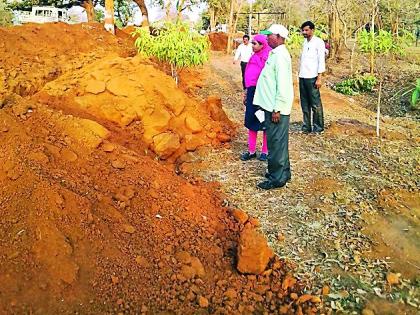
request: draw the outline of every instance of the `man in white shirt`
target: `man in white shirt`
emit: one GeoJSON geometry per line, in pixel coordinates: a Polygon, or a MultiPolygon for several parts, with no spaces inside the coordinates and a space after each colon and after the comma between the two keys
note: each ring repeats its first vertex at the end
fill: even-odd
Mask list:
{"type": "Polygon", "coordinates": [[[250,38],[248,35],[244,35],[243,38],[243,43],[239,45],[236,51],[233,63],[236,64],[239,59],[240,61],[241,68],[242,74],[242,83],[244,91],[246,89],[245,85],[245,81],[244,77],[245,71],[246,66],[253,52],[251,43],[249,42],[250,38]]]}
{"type": "Polygon", "coordinates": [[[285,40],[288,39],[288,31],[283,25],[273,24],[269,29],[260,33],[267,35],[267,40],[270,47],[273,48],[259,77],[254,98],[254,104],[259,106],[264,110],[268,149],[268,171],[265,176],[267,180],[260,182],[257,186],[262,189],[268,190],[283,187],[291,178],[288,144],[290,115],[294,96],[293,87],[292,68],[291,57],[285,45],[285,40]]]}
{"type": "Polygon", "coordinates": [[[323,132],[324,128],[323,108],[319,91],[322,85],[321,78],[322,73],[325,72],[325,44],[323,40],[314,35],[315,26],[311,21],[307,21],[302,24],[301,29],[302,33],[305,38],[300,58],[299,79],[299,85],[301,105],[303,116],[302,132],[307,133],[313,132],[318,133],[323,132]],[[312,113],[312,124],[311,121],[311,111],[312,113]]]}

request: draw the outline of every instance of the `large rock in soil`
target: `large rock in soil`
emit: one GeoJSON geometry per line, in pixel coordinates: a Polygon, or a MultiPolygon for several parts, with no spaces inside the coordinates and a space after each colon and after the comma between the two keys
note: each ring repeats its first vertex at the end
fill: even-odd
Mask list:
{"type": "Polygon", "coordinates": [[[179,135],[167,132],[158,135],[153,138],[153,147],[155,152],[163,159],[167,158],[168,157],[174,153],[175,151],[179,149],[180,145],[179,135]]]}
{"type": "Polygon", "coordinates": [[[260,232],[256,230],[251,227],[246,227],[241,233],[239,242],[238,255],[238,263],[237,268],[241,273],[252,274],[261,274],[266,268],[269,261],[274,255],[273,250],[269,247],[265,238],[260,232]]]}

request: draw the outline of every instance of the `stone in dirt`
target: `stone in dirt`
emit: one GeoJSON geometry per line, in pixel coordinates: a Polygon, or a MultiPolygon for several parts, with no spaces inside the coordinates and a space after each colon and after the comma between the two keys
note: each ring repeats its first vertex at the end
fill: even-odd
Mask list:
{"type": "Polygon", "coordinates": [[[153,143],[154,151],[163,159],[167,158],[171,155],[177,150],[179,149],[180,145],[180,139],[178,135],[172,133],[166,132],[153,137],[153,143]]]}
{"type": "Polygon", "coordinates": [[[108,152],[109,153],[114,151],[116,146],[115,145],[115,144],[107,142],[108,143],[104,143],[102,147],[102,148],[104,152],[108,152]]]}
{"type": "Polygon", "coordinates": [[[124,169],[125,167],[125,162],[119,159],[116,159],[111,162],[112,167],[116,168],[117,169],[124,169]]]}
{"type": "Polygon", "coordinates": [[[199,147],[205,145],[206,143],[203,139],[197,135],[186,135],[185,138],[186,151],[194,151],[199,147]]]}
{"type": "Polygon", "coordinates": [[[136,230],[134,226],[128,224],[124,224],[123,226],[123,230],[124,232],[129,234],[133,234],[136,230]]]}
{"type": "Polygon", "coordinates": [[[191,116],[187,116],[185,119],[185,124],[188,129],[190,129],[193,133],[197,133],[202,131],[202,128],[200,124],[195,118],[191,116]]]}
{"type": "Polygon", "coordinates": [[[85,90],[87,93],[98,94],[104,92],[106,88],[106,86],[105,82],[97,80],[90,80],[89,82],[88,80],[85,90]]]}
{"type": "Polygon", "coordinates": [[[237,293],[233,288],[232,290],[231,288],[227,290],[224,294],[224,296],[230,300],[232,300],[236,299],[237,295],[237,293]]]}
{"type": "Polygon", "coordinates": [[[207,308],[209,306],[209,302],[208,299],[202,296],[198,297],[198,302],[199,306],[203,308],[207,308]]]}
{"type": "Polygon", "coordinates": [[[272,249],[268,245],[266,240],[262,234],[258,231],[247,225],[241,233],[239,242],[238,253],[238,263],[237,268],[241,273],[252,274],[261,274],[266,268],[270,260],[274,255],[272,249]]]}
{"type": "Polygon", "coordinates": [[[232,139],[231,138],[228,134],[223,133],[219,133],[217,136],[217,139],[221,142],[223,143],[228,142],[232,139]]]}
{"type": "Polygon", "coordinates": [[[180,262],[184,264],[188,264],[191,263],[191,256],[188,252],[184,251],[180,251],[175,254],[175,258],[180,262]]]}
{"type": "Polygon", "coordinates": [[[248,221],[249,217],[245,212],[239,209],[233,209],[231,213],[238,223],[243,224],[244,224],[248,221]]]}
{"type": "Polygon", "coordinates": [[[194,270],[196,275],[200,277],[203,277],[205,275],[205,271],[204,267],[199,259],[195,257],[192,257],[191,260],[191,266],[194,270]]]}
{"type": "Polygon", "coordinates": [[[61,150],[61,155],[63,159],[69,162],[75,162],[78,158],[77,154],[75,153],[71,150],[67,148],[65,148],[61,150]]]}
{"type": "Polygon", "coordinates": [[[398,284],[399,282],[400,274],[397,274],[390,272],[386,275],[386,277],[388,284],[393,285],[398,284]]]}

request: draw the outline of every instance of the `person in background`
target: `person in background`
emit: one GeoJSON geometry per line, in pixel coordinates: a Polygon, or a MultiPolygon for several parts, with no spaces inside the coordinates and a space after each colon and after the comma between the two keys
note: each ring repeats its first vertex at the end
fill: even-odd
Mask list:
{"type": "Polygon", "coordinates": [[[331,47],[328,41],[329,40],[324,40],[325,46],[325,54],[326,58],[328,58],[330,49],[331,49],[331,47]]]}
{"type": "Polygon", "coordinates": [[[265,190],[283,187],[291,178],[288,144],[290,115],[294,96],[293,87],[292,68],[291,57],[285,45],[285,41],[288,37],[288,31],[283,25],[273,24],[269,29],[260,33],[268,35],[267,40],[270,47],[273,48],[259,77],[254,98],[254,104],[259,106],[264,110],[268,149],[268,171],[264,176],[268,179],[256,185],[260,188],[265,190]]]}
{"type": "Polygon", "coordinates": [[[237,49],[235,54],[233,63],[236,64],[239,59],[241,68],[242,76],[242,83],[244,91],[246,89],[244,75],[246,66],[253,52],[252,50],[252,46],[249,41],[250,37],[248,35],[244,35],[243,38],[243,43],[239,45],[237,49]]]}
{"type": "Polygon", "coordinates": [[[302,51],[300,58],[299,79],[299,85],[301,106],[303,115],[303,121],[302,130],[305,134],[311,132],[320,133],[324,131],[324,123],[323,110],[320,93],[320,89],[322,85],[321,78],[323,72],[325,72],[325,44],[323,40],[314,35],[315,26],[311,21],[307,21],[302,24],[301,29],[303,35],[305,39],[303,44],[302,51]],[[311,112],[312,114],[312,124],[311,121],[311,112]]]}
{"type": "MultiPolygon", "coordinates": [[[[258,35],[254,36],[251,42],[254,54],[251,57],[245,69],[245,85],[246,89],[245,104],[245,126],[248,130],[248,151],[242,154],[240,158],[243,162],[251,159],[256,158],[256,152],[257,136],[258,132],[264,129],[264,124],[258,120],[255,114],[259,107],[254,105],[253,102],[255,91],[258,79],[265,64],[271,50],[270,46],[269,46],[265,35],[258,35]]],[[[263,132],[263,141],[259,160],[266,161],[268,152],[266,134],[265,129],[263,132]]]]}

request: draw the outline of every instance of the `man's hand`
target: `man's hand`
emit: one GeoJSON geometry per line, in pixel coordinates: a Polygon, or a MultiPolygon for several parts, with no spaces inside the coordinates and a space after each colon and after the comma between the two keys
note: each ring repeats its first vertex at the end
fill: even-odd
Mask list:
{"type": "Polygon", "coordinates": [[[322,85],[321,79],[318,75],[318,77],[315,83],[315,87],[316,89],[320,89],[322,85]]]}
{"type": "Polygon", "coordinates": [[[272,122],[275,123],[279,123],[280,119],[280,112],[273,112],[272,115],[272,122]]]}

